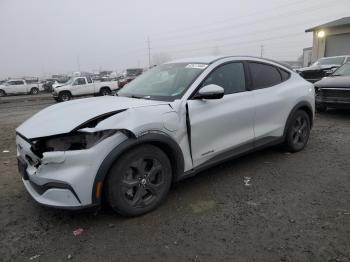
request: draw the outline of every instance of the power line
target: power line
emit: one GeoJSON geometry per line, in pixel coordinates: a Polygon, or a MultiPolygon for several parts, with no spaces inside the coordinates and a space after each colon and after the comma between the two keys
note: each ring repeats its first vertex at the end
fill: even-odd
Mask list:
{"type": "MultiPolygon", "coordinates": [[[[256,11],[245,15],[245,18],[255,16],[260,13],[265,13],[266,11],[270,11],[275,9],[284,8],[289,6],[298,5],[301,3],[305,3],[307,1],[303,0],[302,0],[287,4],[285,3],[281,5],[275,6],[272,8],[263,9],[259,9],[259,11],[256,11]]],[[[239,21],[242,19],[240,18],[233,18],[235,19],[230,18],[229,19],[225,19],[217,21],[213,23],[200,24],[200,25],[188,27],[181,30],[181,32],[190,30],[191,31],[196,28],[207,28],[208,26],[212,26],[213,24],[217,25],[217,24],[230,22],[235,21],[239,21]]],[[[155,37],[166,34],[171,34],[175,32],[175,33],[179,31],[179,29],[175,29],[177,30],[172,30],[156,34],[152,35],[155,37]]],[[[319,0],[315,1],[318,3],[321,1],[319,0]]],[[[309,0],[308,3],[312,2],[309,0]]],[[[327,0],[325,1],[329,1],[331,0],[327,0]]]]}
{"type": "MultiPolygon", "coordinates": [[[[220,23],[211,24],[207,25],[197,26],[198,27],[202,27],[206,30],[202,30],[194,29],[197,27],[192,26],[186,30],[181,30],[181,31],[177,29],[172,35],[163,37],[160,36],[156,37],[153,36],[153,38],[171,39],[178,38],[182,36],[193,36],[193,34],[202,35],[208,33],[215,33],[229,29],[232,29],[233,25],[234,27],[241,26],[239,27],[248,26],[252,24],[248,21],[242,22],[242,19],[228,19],[231,21],[239,21],[231,25],[226,24],[223,26],[219,26],[214,29],[208,29],[208,27],[215,25],[215,26],[220,23]],[[186,33],[185,31],[191,31],[186,33]]],[[[324,6],[320,6],[316,9],[314,4],[310,6],[298,9],[292,11],[288,11],[283,13],[279,12],[279,14],[274,16],[270,16],[268,19],[270,21],[275,19],[284,18],[288,15],[295,13],[300,14],[314,12],[325,8],[329,8],[329,5],[324,6]]],[[[260,22],[264,23],[267,19],[265,17],[255,20],[255,23],[260,22]]],[[[246,15],[245,18],[252,16],[250,15],[246,15]]],[[[315,2],[319,4],[319,0],[315,2]]],[[[310,4],[310,1],[306,2],[310,4]]],[[[283,5],[278,7],[284,7],[283,5]]],[[[259,11],[259,13],[261,12],[263,11],[259,11]]],[[[329,1],[331,0],[324,0],[329,1]]]]}

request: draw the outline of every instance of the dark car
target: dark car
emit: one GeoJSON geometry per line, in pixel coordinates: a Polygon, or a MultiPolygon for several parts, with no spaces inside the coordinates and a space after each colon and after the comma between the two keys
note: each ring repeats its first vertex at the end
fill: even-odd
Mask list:
{"type": "Polygon", "coordinates": [[[345,64],[339,68],[331,75],[315,83],[316,99],[316,109],[320,112],[326,111],[328,107],[339,108],[350,108],[350,62],[345,64]]]}
{"type": "Polygon", "coordinates": [[[141,68],[130,68],[132,69],[127,69],[126,72],[125,77],[119,80],[118,84],[119,88],[121,88],[128,83],[135,79],[135,78],[143,73],[143,69],[141,68]]]}
{"type": "Polygon", "coordinates": [[[301,68],[296,70],[303,78],[310,82],[314,83],[322,79],[322,78],[331,74],[338,68],[342,65],[350,61],[350,56],[335,56],[333,57],[325,57],[318,60],[313,64],[309,67],[301,68]]]}

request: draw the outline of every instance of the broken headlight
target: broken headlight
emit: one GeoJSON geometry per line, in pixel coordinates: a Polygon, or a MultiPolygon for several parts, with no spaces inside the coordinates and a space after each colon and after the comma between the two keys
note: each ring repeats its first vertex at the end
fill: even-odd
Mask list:
{"type": "Polygon", "coordinates": [[[50,137],[40,139],[33,142],[32,151],[39,156],[42,156],[43,152],[62,151],[79,150],[91,148],[92,147],[108,137],[110,137],[117,132],[114,130],[105,130],[107,131],[93,132],[95,133],[83,132],[79,132],[79,131],[72,133],[50,137]]]}

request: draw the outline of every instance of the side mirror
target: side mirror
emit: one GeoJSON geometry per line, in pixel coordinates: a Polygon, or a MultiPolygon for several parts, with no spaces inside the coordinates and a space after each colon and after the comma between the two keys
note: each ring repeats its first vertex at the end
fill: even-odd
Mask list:
{"type": "Polygon", "coordinates": [[[202,87],[194,97],[196,99],[221,99],[224,95],[224,89],[221,87],[217,85],[213,84],[209,84],[209,85],[202,87]]]}

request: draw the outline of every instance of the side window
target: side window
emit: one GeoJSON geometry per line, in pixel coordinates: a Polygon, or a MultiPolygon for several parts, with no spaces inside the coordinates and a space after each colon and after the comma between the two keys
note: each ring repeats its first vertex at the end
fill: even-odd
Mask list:
{"type": "Polygon", "coordinates": [[[90,77],[86,77],[88,83],[92,83],[92,79],[90,77]]]}
{"type": "Polygon", "coordinates": [[[281,74],[282,78],[282,81],[285,81],[289,79],[290,75],[290,73],[280,68],[279,70],[281,74]]]}
{"type": "Polygon", "coordinates": [[[225,95],[230,94],[246,91],[245,74],[243,63],[237,62],[226,64],[213,70],[205,80],[202,84],[202,87],[210,84],[214,84],[223,87],[225,92],[225,95]]]}
{"type": "Polygon", "coordinates": [[[277,68],[271,65],[264,64],[260,63],[249,62],[249,66],[251,74],[254,89],[260,89],[270,87],[278,84],[282,82],[281,74],[277,68]]]}
{"type": "Polygon", "coordinates": [[[86,82],[84,78],[79,78],[74,81],[74,85],[82,85],[86,84],[86,82]]]}

